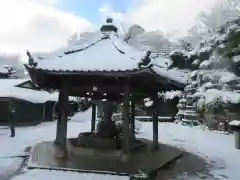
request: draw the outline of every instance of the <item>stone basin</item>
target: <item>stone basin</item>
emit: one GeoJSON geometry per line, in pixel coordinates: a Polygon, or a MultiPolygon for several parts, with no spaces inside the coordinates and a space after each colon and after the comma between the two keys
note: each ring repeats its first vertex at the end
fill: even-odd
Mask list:
{"type": "Polygon", "coordinates": [[[75,146],[77,147],[81,146],[81,147],[97,149],[103,149],[101,150],[112,149],[121,149],[121,139],[111,138],[106,138],[98,137],[95,133],[89,132],[79,133],[78,139],[74,139],[70,140],[70,143],[75,146]]]}

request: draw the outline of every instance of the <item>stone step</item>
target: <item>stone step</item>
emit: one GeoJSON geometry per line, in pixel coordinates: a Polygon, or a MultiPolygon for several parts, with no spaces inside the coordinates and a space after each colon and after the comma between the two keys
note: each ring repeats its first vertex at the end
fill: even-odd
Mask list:
{"type": "Polygon", "coordinates": [[[186,108],[191,109],[195,109],[195,106],[191,105],[187,105],[186,108]]]}
{"type": "Polygon", "coordinates": [[[188,115],[184,114],[184,118],[187,119],[199,119],[199,115],[198,114],[192,115],[186,114],[188,115]]]}
{"type": "Polygon", "coordinates": [[[199,114],[194,110],[189,110],[187,108],[184,112],[184,113],[195,114],[199,114]]]}

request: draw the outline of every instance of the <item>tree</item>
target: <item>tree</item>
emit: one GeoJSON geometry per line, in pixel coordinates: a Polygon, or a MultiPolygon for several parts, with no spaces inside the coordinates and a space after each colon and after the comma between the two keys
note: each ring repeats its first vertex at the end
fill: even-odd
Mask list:
{"type": "Polygon", "coordinates": [[[222,26],[229,22],[239,18],[240,10],[240,1],[236,0],[219,0],[218,4],[211,9],[205,11],[200,14],[199,15],[196,20],[197,22],[194,27],[192,27],[189,31],[189,35],[184,39],[189,41],[192,45],[194,45],[203,40],[209,39],[210,38],[217,34],[215,33],[220,31],[222,26]]]}
{"type": "Polygon", "coordinates": [[[133,39],[138,35],[145,32],[145,30],[141,27],[137,25],[134,25],[130,27],[128,31],[125,35],[124,41],[128,42],[129,40],[133,39]]]}

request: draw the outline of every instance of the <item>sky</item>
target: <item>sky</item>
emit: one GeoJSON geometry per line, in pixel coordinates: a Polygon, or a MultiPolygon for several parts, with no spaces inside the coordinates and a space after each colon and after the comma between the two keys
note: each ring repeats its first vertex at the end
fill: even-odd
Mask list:
{"type": "Polygon", "coordinates": [[[77,32],[91,31],[99,27],[107,16],[113,17],[115,21],[128,24],[138,24],[148,31],[156,30],[159,29],[166,33],[170,32],[183,33],[193,24],[198,13],[213,6],[219,0],[132,0],[0,0],[0,22],[1,26],[0,31],[0,52],[11,53],[25,53],[27,49],[31,52],[49,52],[66,45],[68,37],[77,32]]]}

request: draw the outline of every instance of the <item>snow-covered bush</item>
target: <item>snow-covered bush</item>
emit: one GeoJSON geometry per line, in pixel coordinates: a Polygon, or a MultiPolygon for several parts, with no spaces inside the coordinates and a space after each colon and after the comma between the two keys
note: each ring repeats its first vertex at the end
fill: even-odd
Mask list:
{"type": "Polygon", "coordinates": [[[181,97],[182,93],[181,91],[165,91],[167,92],[163,92],[159,93],[159,98],[163,98],[165,102],[167,100],[172,100],[172,99],[181,97]]]}
{"type": "Polygon", "coordinates": [[[180,51],[175,51],[170,54],[170,58],[172,61],[173,62],[169,68],[177,67],[178,68],[183,69],[188,67],[189,65],[188,59],[187,55],[180,51]]]}

